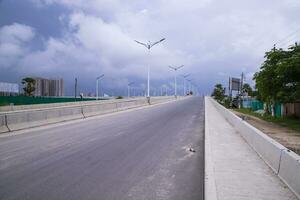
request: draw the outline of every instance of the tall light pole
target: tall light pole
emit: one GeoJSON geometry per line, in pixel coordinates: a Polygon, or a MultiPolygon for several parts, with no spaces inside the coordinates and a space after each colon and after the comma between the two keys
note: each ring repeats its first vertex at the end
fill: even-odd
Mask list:
{"type": "Polygon", "coordinates": [[[99,88],[98,90],[99,86],[99,83],[100,79],[104,77],[104,74],[100,75],[100,76],[96,78],[96,100],[98,100],[99,92],[99,88]]]}
{"type": "Polygon", "coordinates": [[[166,85],[165,87],[165,91],[166,95],[164,96],[168,96],[168,90],[166,85]]]}
{"type": "Polygon", "coordinates": [[[183,67],[185,65],[182,65],[178,67],[169,66],[169,68],[174,70],[174,94],[176,98],[177,96],[177,73],[176,75],[177,70],[183,67]]]}
{"type": "Polygon", "coordinates": [[[147,78],[148,76],[147,83],[147,96],[149,99],[150,95],[150,49],[157,44],[165,40],[165,38],[162,39],[156,42],[152,43],[149,40],[147,44],[145,43],[140,42],[136,40],[133,40],[139,44],[143,45],[144,46],[148,49],[148,58],[149,56],[148,60],[149,58],[148,65],[148,69],[147,78]]]}
{"type": "Polygon", "coordinates": [[[191,75],[189,74],[185,74],[187,75],[182,75],[184,81],[183,82],[183,89],[184,93],[183,96],[187,95],[186,94],[185,85],[185,79],[189,76],[191,75]]]}
{"type": "Polygon", "coordinates": [[[75,100],[76,102],[77,94],[77,78],[75,78],[75,92],[74,90],[75,94],[75,100]]]}
{"type": "Polygon", "coordinates": [[[130,95],[130,87],[133,83],[134,85],[134,82],[130,82],[129,84],[128,82],[128,89],[127,87],[128,92],[127,90],[128,96],[129,99],[130,95]]]}
{"type": "Polygon", "coordinates": [[[187,79],[187,80],[189,83],[188,89],[189,89],[188,93],[192,92],[191,91],[191,85],[192,79],[187,79]]]}

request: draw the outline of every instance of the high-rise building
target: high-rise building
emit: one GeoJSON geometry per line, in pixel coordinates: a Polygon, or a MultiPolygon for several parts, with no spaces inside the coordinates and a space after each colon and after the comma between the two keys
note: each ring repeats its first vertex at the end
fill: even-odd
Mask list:
{"type": "Polygon", "coordinates": [[[64,83],[63,79],[47,79],[38,77],[34,77],[35,81],[35,87],[34,96],[64,96],[64,83]]]}
{"type": "Polygon", "coordinates": [[[4,82],[0,82],[0,96],[7,96],[18,95],[19,93],[19,85],[16,83],[10,83],[4,82]]]}
{"type": "Polygon", "coordinates": [[[49,80],[49,96],[64,96],[64,83],[62,79],[57,79],[59,80],[49,80]]]}

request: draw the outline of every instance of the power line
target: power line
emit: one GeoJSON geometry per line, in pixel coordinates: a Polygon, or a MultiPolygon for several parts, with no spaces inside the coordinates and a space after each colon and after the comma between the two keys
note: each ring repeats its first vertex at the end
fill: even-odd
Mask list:
{"type": "Polygon", "coordinates": [[[281,46],[283,46],[293,41],[296,41],[299,36],[300,38],[300,32],[299,35],[297,35],[291,39],[287,41],[286,42],[281,44],[281,46]]]}
{"type": "Polygon", "coordinates": [[[300,30],[300,28],[295,31],[291,33],[282,39],[275,43],[275,45],[277,45],[282,46],[295,39],[294,37],[300,36],[300,30]],[[289,39],[292,37],[294,39],[289,39]],[[297,33],[299,33],[299,34],[295,35],[297,33]],[[288,40],[286,43],[287,38],[288,40]]]}

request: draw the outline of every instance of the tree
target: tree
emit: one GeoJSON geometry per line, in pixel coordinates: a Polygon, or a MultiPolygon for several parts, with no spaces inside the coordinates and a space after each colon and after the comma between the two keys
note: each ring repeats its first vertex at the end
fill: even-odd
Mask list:
{"type": "Polygon", "coordinates": [[[253,96],[253,91],[251,87],[248,83],[244,83],[246,84],[243,84],[242,90],[242,94],[248,93],[246,94],[249,96],[253,96]]]}
{"type": "Polygon", "coordinates": [[[263,101],[266,102],[267,106],[272,105],[272,115],[274,115],[275,107],[275,102],[285,103],[286,102],[293,102],[300,99],[300,48],[296,43],[295,46],[290,47],[288,50],[278,49],[274,48],[272,51],[266,52],[265,58],[267,58],[262,65],[259,72],[255,73],[254,78],[256,85],[257,91],[263,101]]]}
{"type": "Polygon", "coordinates": [[[267,103],[266,111],[268,114],[268,106],[271,105],[272,107],[272,115],[274,114],[275,104],[276,101],[278,100],[277,95],[280,89],[280,83],[278,79],[278,76],[277,71],[278,65],[282,60],[282,59],[287,57],[286,52],[281,49],[278,49],[274,48],[274,49],[266,53],[265,57],[266,59],[262,65],[259,72],[254,73],[254,79],[256,82],[256,86],[260,95],[261,95],[263,101],[267,103]]]}
{"type": "Polygon", "coordinates": [[[224,101],[225,97],[225,88],[223,88],[222,84],[216,84],[213,91],[211,95],[215,99],[220,103],[222,103],[224,101]]]}
{"type": "Polygon", "coordinates": [[[300,99],[300,46],[296,44],[295,45],[295,46],[290,47],[288,53],[288,57],[282,60],[279,64],[277,70],[278,77],[280,84],[281,82],[280,89],[280,90],[278,94],[278,100],[279,98],[281,102],[294,102],[300,99]]]}
{"type": "Polygon", "coordinates": [[[33,96],[33,92],[35,91],[35,83],[36,83],[35,79],[28,77],[22,79],[22,83],[24,86],[23,90],[24,90],[25,95],[29,96],[33,96]]]}

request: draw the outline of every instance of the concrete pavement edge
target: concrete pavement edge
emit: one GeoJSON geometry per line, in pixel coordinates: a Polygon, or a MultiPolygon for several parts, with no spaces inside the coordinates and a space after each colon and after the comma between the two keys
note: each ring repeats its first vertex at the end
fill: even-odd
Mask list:
{"type": "Polygon", "coordinates": [[[205,160],[205,179],[204,183],[205,193],[204,198],[205,196],[205,200],[216,200],[218,199],[217,194],[217,190],[215,182],[214,168],[214,164],[211,158],[212,156],[210,139],[209,134],[208,118],[207,115],[208,115],[207,104],[208,100],[206,96],[205,99],[205,152],[204,158],[205,160]]]}

